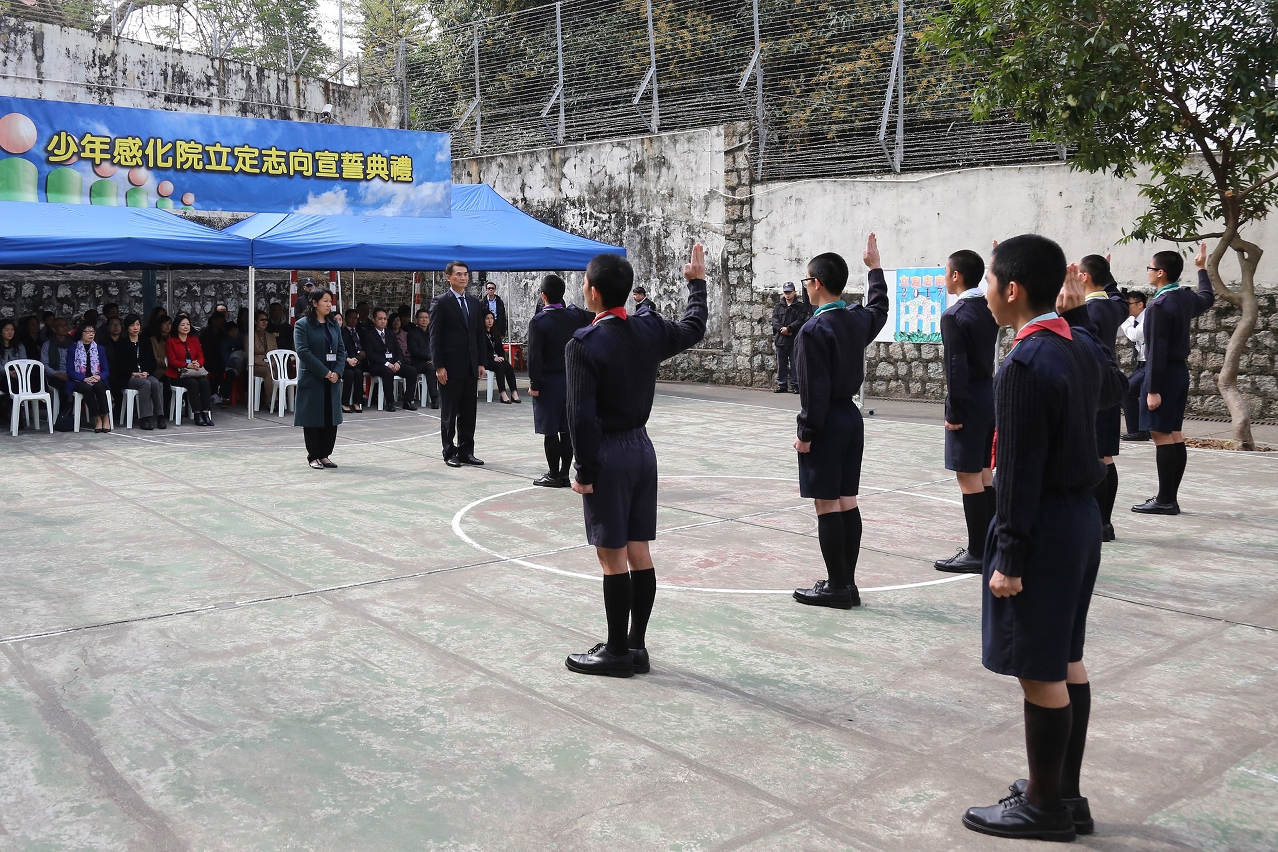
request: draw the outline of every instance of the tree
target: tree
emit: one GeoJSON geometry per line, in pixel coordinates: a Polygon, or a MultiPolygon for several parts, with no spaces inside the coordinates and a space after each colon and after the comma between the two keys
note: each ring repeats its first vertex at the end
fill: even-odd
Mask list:
{"type": "Polygon", "coordinates": [[[946,51],[952,66],[978,71],[981,77],[974,87],[972,113],[979,121],[1008,114],[1029,124],[1036,138],[1069,146],[1072,168],[1127,177],[1147,172],[1140,191],[1151,205],[1124,236],[1124,240],[1216,241],[1207,266],[1216,295],[1241,311],[1217,383],[1231,416],[1235,449],[1254,449],[1247,402],[1237,385],[1240,360],[1259,317],[1254,279],[1263,251],[1244,236],[1247,226],[1265,217],[1278,198],[1278,3],[1273,0],[1238,0],[1220,5],[1174,0],[955,0],[952,7],[936,16],[923,44],[946,51]],[[1220,262],[1229,250],[1237,255],[1242,279],[1231,286],[1221,277],[1220,262]]]}

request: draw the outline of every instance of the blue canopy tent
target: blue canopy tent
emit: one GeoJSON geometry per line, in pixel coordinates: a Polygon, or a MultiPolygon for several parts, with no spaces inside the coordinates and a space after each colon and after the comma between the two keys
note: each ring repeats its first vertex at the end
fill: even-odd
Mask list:
{"type": "Polygon", "coordinates": [[[254,268],[349,268],[371,270],[441,269],[451,260],[463,259],[483,271],[583,270],[593,256],[606,252],[624,254],[624,248],[582,238],[551,227],[518,210],[487,185],[454,185],[451,218],[258,214],[226,229],[225,233],[251,238],[254,268]]]}
{"type": "Polygon", "coordinates": [[[207,267],[245,267],[251,264],[251,242],[242,236],[208,228],[165,210],[141,208],[30,202],[0,202],[0,268],[49,269],[53,268],[144,269],[207,267]]]}

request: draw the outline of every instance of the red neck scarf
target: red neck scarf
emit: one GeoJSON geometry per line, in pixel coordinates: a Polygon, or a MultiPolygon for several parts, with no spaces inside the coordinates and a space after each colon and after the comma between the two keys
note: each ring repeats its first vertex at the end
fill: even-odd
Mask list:
{"type": "Polygon", "coordinates": [[[596,324],[606,317],[610,316],[614,316],[624,320],[627,318],[627,312],[623,305],[597,313],[591,325],[596,324]]]}
{"type": "Polygon", "coordinates": [[[1067,320],[1061,317],[1057,317],[1052,319],[1033,322],[1026,325],[1018,332],[1014,339],[1013,348],[1022,340],[1037,331],[1046,330],[1068,340],[1073,340],[1072,332],[1067,320]]]}

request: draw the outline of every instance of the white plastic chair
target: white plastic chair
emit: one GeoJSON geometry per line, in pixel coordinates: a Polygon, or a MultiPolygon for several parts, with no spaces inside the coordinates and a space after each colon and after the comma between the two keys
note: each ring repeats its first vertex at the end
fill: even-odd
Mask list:
{"type": "Polygon", "coordinates": [[[376,389],[378,396],[378,410],[385,411],[385,394],[382,379],[376,376],[369,376],[370,383],[368,391],[365,397],[365,405],[370,408],[372,407],[373,394],[376,389]]]}
{"type": "MultiPolygon", "coordinates": [[[[81,420],[84,398],[80,392],[73,393],[73,431],[77,433],[80,431],[81,420]]],[[[112,394],[108,391],[106,395],[108,406],[108,423],[114,423],[114,416],[112,394]]]]}
{"type": "Polygon", "coordinates": [[[194,416],[193,407],[185,399],[186,389],[179,385],[175,384],[171,386],[172,396],[172,408],[171,419],[177,426],[181,426],[182,414],[185,402],[185,409],[190,412],[192,417],[194,416]]]}
{"type": "Polygon", "coordinates": [[[290,362],[297,373],[298,359],[296,353],[289,350],[277,349],[266,353],[276,391],[274,405],[280,418],[284,418],[288,400],[288,392],[292,390],[294,397],[294,408],[298,379],[289,377],[289,368],[290,362]]]}
{"type": "Polygon", "coordinates": [[[492,403],[494,398],[495,378],[494,372],[491,370],[486,370],[487,382],[487,402],[492,403]]]}
{"type": "Polygon", "coordinates": [[[138,407],[138,403],[139,391],[132,389],[125,389],[123,393],[122,410],[119,423],[129,429],[133,429],[134,414],[138,407]]]}
{"type": "Polygon", "coordinates": [[[406,392],[406,379],[400,375],[396,375],[394,378],[394,396],[397,401],[402,401],[406,392]]]}
{"type": "Polygon", "coordinates": [[[255,375],[253,378],[253,411],[260,411],[261,403],[261,396],[264,385],[264,377],[255,375]]]}
{"type": "Polygon", "coordinates": [[[25,407],[28,426],[34,424],[38,429],[39,405],[42,401],[47,408],[49,433],[53,434],[53,425],[56,415],[54,408],[55,394],[46,389],[44,367],[40,361],[28,359],[19,359],[6,363],[5,368],[5,376],[13,403],[11,419],[11,434],[17,437],[20,411],[25,407]],[[34,372],[38,377],[38,384],[32,382],[34,372]]]}

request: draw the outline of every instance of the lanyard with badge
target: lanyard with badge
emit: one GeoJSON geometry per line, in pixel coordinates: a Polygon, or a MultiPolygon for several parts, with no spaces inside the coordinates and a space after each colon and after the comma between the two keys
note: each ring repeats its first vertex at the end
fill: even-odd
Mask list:
{"type": "Polygon", "coordinates": [[[338,362],[337,356],[334,350],[334,344],[329,322],[325,321],[323,325],[328,351],[326,355],[326,360],[329,364],[338,362]]]}

